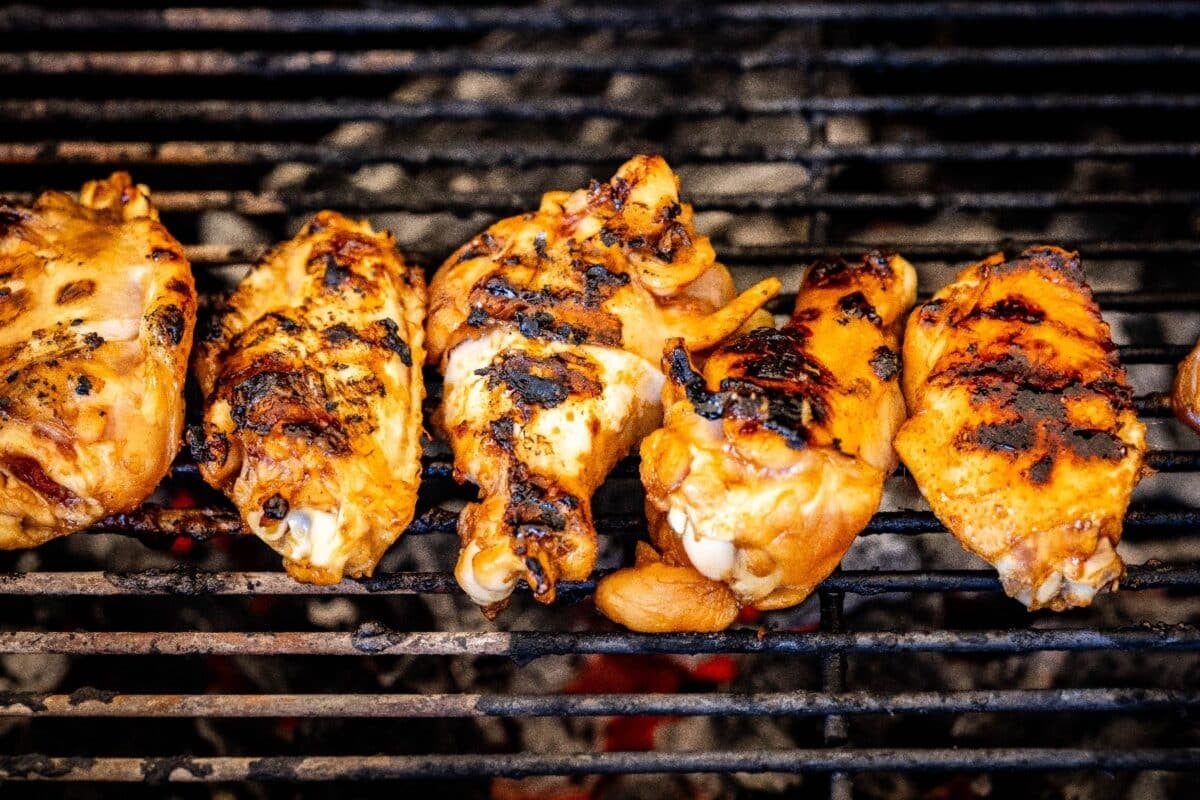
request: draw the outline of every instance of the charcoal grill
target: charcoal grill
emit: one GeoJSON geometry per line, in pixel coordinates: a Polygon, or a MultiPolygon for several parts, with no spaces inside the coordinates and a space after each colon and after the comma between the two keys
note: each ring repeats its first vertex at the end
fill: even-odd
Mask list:
{"type": "MultiPolygon", "coordinates": [[[[768,3],[715,5],[440,7],[69,8],[56,3],[0,9],[0,191],[20,200],[122,167],[150,185],[167,224],[185,244],[204,293],[324,206],[371,216],[400,232],[403,249],[430,267],[494,218],[536,206],[541,190],[577,186],[637,152],[661,152],[683,175],[683,189],[741,286],[766,273],[791,274],[813,256],[892,245],[917,265],[926,295],[969,259],[1042,241],[1080,249],[1138,391],[1137,410],[1151,424],[1152,468],[1126,520],[1126,539],[1153,559],[1130,567],[1119,598],[1101,597],[1090,612],[1028,615],[1003,598],[992,570],[875,564],[838,571],[820,586],[815,631],[770,616],[719,635],[638,635],[610,628],[585,610],[594,580],[559,586],[563,607],[541,612],[525,592],[500,624],[434,628],[422,602],[459,593],[449,572],[414,568],[404,551],[435,539],[452,548],[451,464],[436,448],[425,458],[422,512],[375,578],[328,587],[297,584],[272,567],[264,548],[236,539],[237,515],[198,485],[195,468],[182,456],[167,483],[192,499],[108,519],[88,535],[0,559],[0,654],[72,657],[56,689],[0,693],[0,778],[18,795],[27,779],[89,785],[93,797],[111,782],[260,782],[270,797],[279,783],[354,781],[356,796],[387,780],[450,780],[463,795],[487,796],[489,777],[653,773],[794,773],[806,777],[792,796],[879,796],[864,774],[920,774],[927,790],[948,774],[992,775],[998,794],[1068,771],[1200,773],[1200,606],[1200,440],[1172,421],[1166,390],[1175,364],[1200,332],[1200,99],[1192,80],[1200,57],[1200,2],[768,3]],[[389,691],[355,677],[364,663],[439,671],[455,659],[511,660],[517,673],[539,660],[586,655],[743,655],[746,672],[765,662],[813,664],[811,686],[755,686],[756,691],[615,692],[489,691],[486,678],[457,692],[389,691]],[[790,747],[535,753],[458,734],[445,720],[652,715],[787,721],[790,747]],[[1049,651],[1127,659],[1147,670],[1143,680],[1099,685],[1084,672],[1044,683],[987,688],[921,684],[901,663],[931,655],[968,670],[998,658],[1017,665],[1049,651]],[[910,739],[925,720],[989,714],[1000,737],[910,739]],[[304,675],[274,691],[222,690],[230,664],[304,675]],[[1154,720],[1123,741],[1082,737],[1079,719],[1154,720]],[[301,603],[333,598],[357,608],[353,622],[320,626],[305,618],[301,603]],[[273,738],[262,719],[310,725],[292,738],[273,738]],[[1005,729],[1031,717],[1040,735],[1005,740],[1005,729]],[[873,625],[876,598],[907,624],[873,625]],[[859,723],[881,717],[899,721],[884,735],[859,723]],[[213,730],[249,730],[219,746],[213,730]]],[[[597,508],[598,525],[617,566],[644,530],[633,459],[621,463],[597,508]]],[[[949,538],[909,492],[905,503],[877,514],[863,536],[949,538]]],[[[1196,792],[1200,784],[1183,774],[1168,786],[1196,792]]]]}

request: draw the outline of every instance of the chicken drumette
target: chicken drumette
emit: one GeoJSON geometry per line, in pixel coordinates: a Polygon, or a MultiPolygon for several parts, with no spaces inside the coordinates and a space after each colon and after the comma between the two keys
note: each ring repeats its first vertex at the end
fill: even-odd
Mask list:
{"type": "Polygon", "coordinates": [[[322,211],[296,237],[269,252],[237,288],[197,346],[195,369],[206,403],[203,426],[188,431],[189,443],[206,481],[231,496],[248,528],[283,555],[288,572],[300,581],[334,584],[344,576],[367,576],[412,519],[420,476],[423,385],[425,287],[422,272],[401,259],[391,235],[330,211],[322,211]]]}
{"type": "Polygon", "coordinates": [[[759,327],[718,348],[697,373],[681,340],[671,343],[662,360],[668,379],[664,394],[665,426],[643,441],[641,469],[654,548],[640,544],[636,565],[602,579],[596,594],[597,607],[612,619],[638,631],[717,631],[731,624],[742,605],[765,610],[797,605],[832,571],[879,506],[885,479],[898,463],[890,442],[906,414],[899,384],[899,333],[905,315],[915,299],[916,273],[903,258],[870,253],[859,262],[830,261],[814,264],[806,273],[791,320],[780,329],[759,327]]]}
{"type": "Polygon", "coordinates": [[[1098,590],[1115,587],[1125,569],[1115,550],[1131,493],[1144,473],[1145,429],[1134,412],[1130,386],[1076,255],[1054,247],[1036,247],[1007,262],[999,253],[969,268],[910,315],[904,346],[904,389],[911,414],[894,445],[936,514],[963,545],[995,565],[1006,592],[1032,609],[1046,607],[1057,610],[1090,604],[1098,590]]]}
{"type": "Polygon", "coordinates": [[[196,311],[195,284],[182,248],[160,223],[145,186],[135,185],[126,173],[116,173],[106,180],[86,183],[78,202],[61,192],[46,192],[28,209],[0,201],[0,415],[0,548],[31,546],[84,527],[109,514],[131,510],[147,498],[167,472],[179,446],[183,424],[183,388],[196,311]]]}
{"type": "Polygon", "coordinates": [[[463,511],[458,528],[463,545],[456,572],[460,585],[489,613],[497,613],[522,577],[542,602],[553,601],[556,581],[584,579],[594,566],[596,543],[590,508],[591,495],[617,461],[661,420],[659,360],[665,340],[680,336],[694,349],[708,349],[739,329],[778,289],[778,281],[769,278],[735,299],[730,273],[717,262],[708,239],[694,233],[691,208],[679,201],[677,179],[661,158],[641,156],[625,163],[609,183],[594,181],[585,190],[547,193],[538,211],[501,221],[454,253],[432,281],[428,334],[430,360],[446,375],[439,423],[453,447],[457,477],[478,483],[483,497],[463,511]]]}

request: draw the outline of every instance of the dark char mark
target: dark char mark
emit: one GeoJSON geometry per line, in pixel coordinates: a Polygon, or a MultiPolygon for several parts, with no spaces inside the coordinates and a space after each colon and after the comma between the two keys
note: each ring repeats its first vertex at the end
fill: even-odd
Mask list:
{"type": "Polygon", "coordinates": [[[90,394],[93,388],[90,378],[86,375],[79,375],[76,380],[75,393],[81,396],[86,396],[90,394]]]}
{"type": "Polygon", "coordinates": [[[290,508],[288,501],[277,492],[264,501],[262,505],[263,512],[263,516],[268,519],[275,520],[282,520],[288,515],[290,508]]]}
{"type": "Polygon", "coordinates": [[[551,408],[560,404],[570,397],[596,397],[601,389],[588,362],[580,357],[565,353],[544,357],[535,357],[524,351],[508,351],[497,356],[489,366],[476,370],[475,374],[486,377],[489,390],[503,384],[515,395],[519,406],[551,408]]]}
{"type": "Polygon", "coordinates": [[[194,459],[201,464],[215,462],[219,465],[223,465],[227,460],[229,449],[228,437],[223,433],[217,433],[210,437],[205,437],[203,426],[196,424],[188,426],[185,436],[186,441],[194,459]]]}
{"type": "Polygon", "coordinates": [[[867,320],[877,327],[882,327],[882,321],[876,310],[860,290],[840,297],[838,304],[839,310],[848,318],[859,318],[867,320]]]}
{"type": "Polygon", "coordinates": [[[393,319],[383,319],[375,323],[384,329],[385,335],[382,341],[383,346],[397,354],[404,365],[410,367],[412,366],[412,357],[410,347],[399,334],[399,326],[393,319]]]}
{"type": "Polygon", "coordinates": [[[63,305],[90,296],[94,293],[96,286],[95,282],[91,280],[79,280],[69,282],[63,285],[59,290],[56,296],[56,304],[63,305]]]}
{"type": "Polygon", "coordinates": [[[900,354],[885,345],[877,348],[869,362],[870,367],[879,379],[883,381],[890,381],[896,378],[900,370],[900,354]]]}
{"type": "Polygon", "coordinates": [[[186,322],[183,311],[177,305],[167,305],[158,308],[153,313],[152,322],[156,331],[162,339],[169,342],[177,347],[181,342],[185,333],[186,322]]]}

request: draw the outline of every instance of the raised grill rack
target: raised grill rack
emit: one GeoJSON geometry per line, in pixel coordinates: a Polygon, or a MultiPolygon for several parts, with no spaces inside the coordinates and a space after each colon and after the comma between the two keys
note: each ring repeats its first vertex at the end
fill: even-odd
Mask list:
{"type": "MultiPolygon", "coordinates": [[[[674,8],[594,6],[107,9],[13,6],[0,10],[0,190],[18,200],[120,167],[149,184],[170,227],[184,240],[202,287],[216,269],[255,260],[262,246],[199,241],[199,215],[228,210],[250,218],[277,241],[307,213],[327,206],[352,213],[468,216],[478,223],[536,206],[541,191],[575,184],[538,180],[510,189],[447,190],[444,175],[573,170],[602,176],[635,151],[662,152],[675,167],[799,164],[809,172],[799,189],[723,192],[682,190],[699,211],[806,224],[805,236],[751,243],[715,240],[720,259],[741,272],[791,268],[827,251],[854,254],[892,239],[926,279],[928,270],[1045,240],[1077,248],[1110,279],[1127,267],[1145,271],[1137,286],[1097,289],[1102,308],[1135,318],[1120,355],[1127,365],[1161,365],[1136,400],[1140,415],[1167,427],[1169,368],[1189,347],[1138,321],[1169,312],[1194,322],[1200,302],[1198,95],[1185,79],[1200,61],[1200,2],[1052,2],[753,3],[674,8]],[[547,72],[561,77],[556,87],[510,97],[389,98],[394,87],[415,80],[451,81],[468,73],[507,78],[547,72]],[[336,175],[379,164],[398,164],[415,177],[405,190],[374,192],[346,183],[266,190],[262,178],[280,163],[296,163],[336,175]],[[806,133],[749,141],[672,135],[689,125],[802,120],[806,133]],[[906,224],[938,217],[987,221],[996,235],[903,235],[906,224]],[[736,78],[762,71],[803,77],[803,88],[783,97],[738,91],[736,78]],[[382,123],[401,134],[350,146],[321,138],[344,123],[382,123]],[[604,94],[613,76],[662,81],[670,89],[645,102],[604,94]],[[916,164],[940,176],[891,189],[877,185],[884,169],[916,164]],[[831,122],[863,120],[879,142],[830,141],[831,122]],[[1111,179],[1071,186],[1071,171],[1083,163],[1117,170],[1111,179]],[[618,130],[598,143],[569,135],[595,119],[618,130]],[[1044,221],[1069,213],[1082,222],[1078,233],[1046,231],[1044,221]],[[1005,174],[1035,169],[1060,177],[1022,187],[1005,174]],[[608,47],[579,46],[587,36],[609,36],[608,47]],[[1048,125],[1070,119],[1079,122],[1061,137],[1048,125]],[[893,223],[872,238],[867,220],[893,223]],[[887,132],[894,121],[923,134],[887,132]],[[1088,126],[1114,131],[1110,137],[1087,136],[1088,126]]],[[[63,547],[50,545],[42,568],[22,572],[16,555],[3,556],[0,599],[0,653],[89,656],[269,656],[285,666],[291,656],[507,657],[522,665],[541,657],[588,654],[776,654],[819,659],[817,686],[791,691],[662,694],[366,693],[340,685],[334,668],[325,693],[150,692],[127,689],[0,693],[0,715],[15,718],[243,718],[380,719],[640,715],[820,718],[818,746],[689,752],[346,754],[190,756],[204,745],[182,740],[172,755],[106,756],[102,741],[82,752],[0,754],[0,778],[69,781],[291,781],[454,779],[551,774],[746,772],[828,773],[820,793],[851,798],[855,773],[1200,770],[1196,682],[1176,687],[856,690],[848,678],[848,657],[928,653],[1027,656],[1044,651],[1170,653],[1197,665],[1200,627],[1165,611],[1200,589],[1200,559],[1130,566],[1122,592],[1158,592],[1164,614],[1113,624],[1078,616],[1014,618],[1009,626],[853,631],[842,603],[847,594],[1000,592],[994,572],[974,569],[841,571],[821,584],[819,631],[737,630],[711,635],[643,635],[613,630],[407,631],[368,621],[352,630],[76,630],[70,619],[47,631],[28,600],[77,609],[79,602],[205,603],[220,597],[382,597],[458,593],[448,572],[393,571],[328,588],[297,584],[279,572],[150,568],[56,571],[63,547]],[[1184,714],[1183,737],[1133,746],[927,747],[855,743],[855,717],[1022,714],[1184,714]]],[[[144,508],[96,526],[161,545],[185,538],[201,543],[241,529],[228,505],[181,509],[144,508]]],[[[1129,538],[1186,544],[1200,532],[1200,506],[1137,504],[1125,522],[1129,538]]],[[[1199,440],[1176,432],[1174,446],[1155,448],[1148,464],[1199,494],[1199,440]]],[[[928,511],[878,513],[865,533],[924,534],[943,530],[928,511]]],[[[645,532],[640,515],[597,508],[601,534],[629,541],[645,532]]],[[[427,505],[406,535],[454,533],[454,514],[427,505]]],[[[404,247],[431,267],[450,252],[447,242],[404,247]]],[[[446,483],[451,465],[436,455],[425,462],[425,480],[446,483]]],[[[565,601],[587,598],[594,580],[559,587],[565,601]]],[[[195,468],[183,460],[174,477],[195,480],[195,468]]],[[[615,477],[636,478],[636,461],[628,459],[615,477]]]]}

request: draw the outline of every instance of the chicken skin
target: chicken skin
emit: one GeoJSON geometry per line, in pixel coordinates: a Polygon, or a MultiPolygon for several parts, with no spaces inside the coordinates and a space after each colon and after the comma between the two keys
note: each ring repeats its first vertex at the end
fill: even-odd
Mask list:
{"type": "Polygon", "coordinates": [[[467,594],[491,616],[503,607],[519,579],[524,579],[540,602],[553,602],[558,580],[581,580],[589,575],[596,559],[596,536],[591,513],[591,495],[620,458],[660,422],[662,374],[657,366],[665,341],[680,336],[694,349],[708,349],[736,331],[779,291],[778,280],[767,279],[736,298],[730,273],[717,262],[709,240],[693,231],[691,207],[679,201],[677,179],[661,158],[642,156],[625,163],[609,183],[594,182],[580,191],[547,193],[538,211],[498,222],[452,255],[432,281],[428,334],[430,362],[443,370],[445,385],[438,423],[454,449],[456,477],[478,484],[482,502],[468,506],[460,516],[461,551],[455,575],[467,594]]]}
{"type": "Polygon", "coordinates": [[[1175,413],[1178,419],[1200,434],[1200,341],[1179,365],[1173,385],[1172,400],[1175,413]]]}
{"type": "Polygon", "coordinates": [[[390,235],[330,211],[322,211],[293,239],[268,252],[238,287],[197,346],[195,370],[206,401],[203,426],[188,431],[189,442],[204,479],[233,499],[247,528],[281,554],[290,576],[308,583],[336,583],[345,576],[367,576],[413,518],[420,473],[426,292],[422,272],[403,261],[390,235]]]}
{"type": "Polygon", "coordinates": [[[898,462],[890,442],[906,415],[899,380],[899,335],[903,320],[915,300],[916,274],[903,258],[870,253],[854,264],[839,260],[814,264],[806,273],[791,320],[781,328],[756,328],[716,349],[698,373],[681,340],[672,341],[665,352],[664,426],[643,441],[641,472],[654,548],[640,544],[636,565],[603,578],[596,592],[596,605],[608,618],[642,632],[719,631],[732,623],[743,605],[769,611],[798,604],[834,569],[879,506],[885,480],[898,462]]]}
{"type": "Polygon", "coordinates": [[[84,184],[79,202],[60,192],[45,192],[28,209],[0,201],[0,376],[0,537],[0,548],[28,547],[85,527],[110,514],[127,511],[144,502],[167,472],[179,447],[183,425],[183,388],[196,314],[196,295],[191,271],[180,244],[162,227],[145,186],[135,185],[126,173],[114,173],[109,179],[84,184]]]}
{"type": "Polygon", "coordinates": [[[967,269],[910,316],[904,346],[904,388],[911,415],[894,444],[935,513],[964,546],[995,565],[1006,592],[1032,609],[1088,606],[1098,591],[1115,588],[1125,569],[1115,550],[1132,491],[1144,473],[1145,429],[1134,413],[1131,389],[1076,255],[1054,247],[1035,247],[1008,262],[999,253],[967,269]]]}

